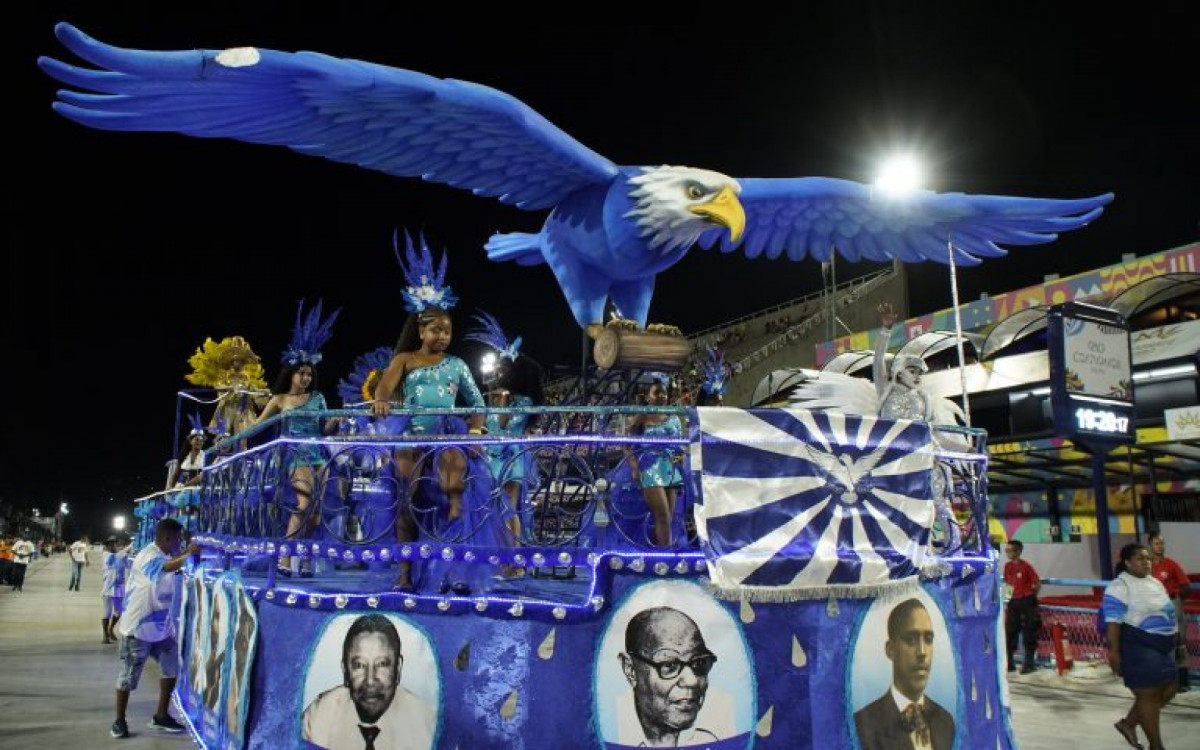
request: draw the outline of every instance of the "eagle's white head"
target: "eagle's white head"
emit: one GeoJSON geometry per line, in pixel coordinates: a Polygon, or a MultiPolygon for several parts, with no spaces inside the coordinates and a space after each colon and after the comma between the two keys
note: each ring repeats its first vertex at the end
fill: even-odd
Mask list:
{"type": "Polygon", "coordinates": [[[717,172],[699,169],[664,165],[647,168],[627,182],[631,187],[629,194],[635,205],[626,215],[637,223],[641,237],[650,237],[650,246],[666,254],[680,247],[689,247],[706,231],[717,225],[728,227],[733,242],[739,240],[745,228],[745,212],[737,197],[741,192],[741,187],[735,179],[717,172]]]}

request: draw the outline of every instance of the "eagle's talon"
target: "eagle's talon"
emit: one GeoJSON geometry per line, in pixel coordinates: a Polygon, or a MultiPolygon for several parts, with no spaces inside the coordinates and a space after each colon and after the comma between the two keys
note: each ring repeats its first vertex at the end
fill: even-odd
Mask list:
{"type": "Polygon", "coordinates": [[[664,324],[649,324],[645,329],[647,333],[653,333],[670,336],[680,337],[684,336],[682,330],[676,326],[664,324]]]}
{"type": "Polygon", "coordinates": [[[636,321],[630,319],[618,318],[611,318],[604,326],[608,328],[616,328],[631,331],[636,331],[639,329],[636,321]]]}

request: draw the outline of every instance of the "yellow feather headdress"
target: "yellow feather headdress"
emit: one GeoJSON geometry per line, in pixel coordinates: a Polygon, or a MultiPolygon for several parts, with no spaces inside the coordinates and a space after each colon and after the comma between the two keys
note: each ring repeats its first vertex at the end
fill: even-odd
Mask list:
{"type": "Polygon", "coordinates": [[[226,388],[234,385],[235,376],[239,369],[242,376],[236,378],[240,386],[253,390],[266,390],[264,371],[259,359],[245,339],[239,336],[231,336],[216,342],[207,337],[204,343],[188,361],[189,365],[193,368],[193,372],[185,376],[187,381],[196,385],[217,388],[226,388]]]}

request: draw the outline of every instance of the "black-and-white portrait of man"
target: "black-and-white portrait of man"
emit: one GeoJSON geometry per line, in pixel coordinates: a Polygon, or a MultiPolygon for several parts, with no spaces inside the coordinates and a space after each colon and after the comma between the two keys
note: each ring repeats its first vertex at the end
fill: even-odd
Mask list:
{"type": "Polygon", "coordinates": [[[597,726],[609,748],[662,747],[699,747],[748,735],[754,725],[754,691],[748,651],[735,619],[703,589],[689,582],[663,580],[638,587],[616,611],[600,644],[596,673],[597,726]]]}
{"type": "MultiPolygon", "coordinates": [[[[406,626],[408,638],[403,640],[395,618],[377,613],[354,617],[340,642],[340,683],[326,688],[306,705],[302,721],[302,738],[309,746],[334,750],[427,750],[433,746],[437,729],[438,706],[426,697],[431,684],[424,682],[421,693],[415,689],[421,682],[432,680],[436,691],[437,674],[425,639],[413,628],[406,626]],[[424,654],[415,665],[405,657],[412,651],[424,654]]],[[[331,656],[331,625],[314,659],[324,661],[331,656]]]]}
{"type": "Polygon", "coordinates": [[[642,611],[633,617],[626,628],[625,649],[619,656],[623,672],[633,691],[634,710],[643,735],[641,747],[672,747],[701,744],[719,739],[714,732],[695,724],[708,692],[708,675],[718,659],[707,647],[698,626],[690,617],[675,609],[665,606],[642,611]]]}

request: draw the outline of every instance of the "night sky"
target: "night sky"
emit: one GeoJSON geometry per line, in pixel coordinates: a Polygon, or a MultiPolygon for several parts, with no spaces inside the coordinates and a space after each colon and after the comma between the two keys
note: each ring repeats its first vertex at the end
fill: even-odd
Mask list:
{"type": "MultiPolygon", "coordinates": [[[[389,248],[394,227],[423,228],[434,246],[450,250],[450,283],[463,302],[459,315],[477,307],[493,312],[544,366],[578,362],[579,334],[548,270],[486,263],[481,246],[493,231],[536,231],[544,218],[443,186],[401,179],[270,147],[176,136],[90,131],[50,112],[56,84],[34,65],[39,54],[76,62],[53,38],[53,22],[67,20],[106,43],[145,49],[258,47],[317,51],[486,84],[518,97],[575,138],[618,164],[683,164],[743,177],[830,176],[870,182],[881,155],[899,146],[924,154],[934,190],[1065,198],[1116,192],[1108,212],[1090,227],[960,274],[964,299],[1040,282],[1045,273],[1069,274],[1196,240],[1200,191],[1196,75],[1197,23],[1185,10],[1156,8],[1097,19],[1047,5],[970,10],[967,4],[849,3],[786,17],[745,6],[742,18],[714,14],[686,24],[633,28],[606,25],[607,16],[583,27],[479,18],[464,28],[462,6],[440,22],[347,9],[316,16],[293,4],[146,4],[140,13],[93,3],[40,3],[8,23],[10,97],[6,103],[9,212],[4,275],[6,424],[0,461],[0,498],[51,513],[61,498],[71,503],[73,521],[97,534],[132,498],[161,488],[172,447],[175,391],[185,385],[186,360],[206,336],[244,335],[263,358],[272,379],[300,297],[345,307],[320,372],[328,398],[356,355],[395,341],[403,322],[402,280],[389,248]]],[[[820,288],[818,263],[756,260],[698,250],[660,277],[650,319],[695,330],[820,288]]],[[[915,314],[949,306],[944,266],[913,266],[915,314]]],[[[872,269],[843,264],[841,278],[872,269]]]]}

